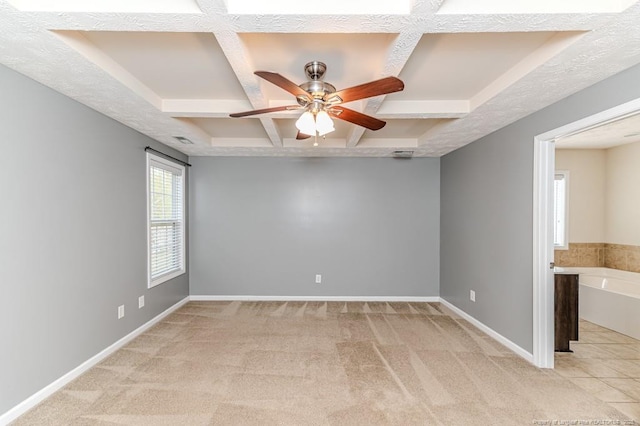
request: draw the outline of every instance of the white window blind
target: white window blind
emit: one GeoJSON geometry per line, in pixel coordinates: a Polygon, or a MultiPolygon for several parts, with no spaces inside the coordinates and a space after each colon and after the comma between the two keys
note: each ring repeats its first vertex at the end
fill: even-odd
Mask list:
{"type": "Polygon", "coordinates": [[[554,246],[558,249],[568,249],[568,181],[569,173],[566,171],[557,171],[554,176],[554,246]]]}
{"type": "Polygon", "coordinates": [[[184,225],[184,167],[152,155],[148,154],[148,208],[149,242],[149,288],[185,272],[184,261],[185,252],[184,225]]]}

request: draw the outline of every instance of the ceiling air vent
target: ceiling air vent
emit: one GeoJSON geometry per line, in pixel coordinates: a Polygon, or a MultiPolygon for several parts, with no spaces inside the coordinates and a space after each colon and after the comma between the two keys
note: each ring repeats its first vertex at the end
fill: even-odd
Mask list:
{"type": "Polygon", "coordinates": [[[414,152],[413,151],[405,150],[400,150],[396,151],[393,151],[392,156],[395,158],[412,158],[414,152]]]}
{"type": "Polygon", "coordinates": [[[184,137],[180,136],[175,136],[173,137],[181,143],[184,144],[194,144],[192,141],[184,137]]]}

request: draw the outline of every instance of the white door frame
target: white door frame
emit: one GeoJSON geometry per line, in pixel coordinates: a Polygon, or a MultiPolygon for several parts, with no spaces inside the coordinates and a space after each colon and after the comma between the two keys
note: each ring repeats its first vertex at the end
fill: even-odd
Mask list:
{"type": "Polygon", "coordinates": [[[536,136],[534,140],[533,221],[533,361],[536,366],[542,368],[554,368],[554,292],[553,271],[549,268],[554,259],[553,246],[553,181],[555,165],[555,139],[584,131],[638,112],[640,111],[640,98],[563,126],[536,136]]]}

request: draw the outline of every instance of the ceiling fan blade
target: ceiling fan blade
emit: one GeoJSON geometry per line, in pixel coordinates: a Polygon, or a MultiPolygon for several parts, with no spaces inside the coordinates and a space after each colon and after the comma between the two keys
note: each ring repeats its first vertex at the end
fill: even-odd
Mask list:
{"type": "Polygon", "coordinates": [[[237,118],[255,115],[260,114],[275,112],[290,110],[295,110],[303,108],[298,105],[287,105],[289,106],[284,106],[268,108],[249,111],[237,113],[230,114],[230,117],[237,118]]]}
{"type": "Polygon", "coordinates": [[[381,95],[402,91],[404,88],[404,83],[399,79],[395,77],[387,77],[382,79],[338,91],[329,95],[327,100],[330,104],[336,96],[340,98],[337,103],[344,103],[358,100],[381,95]]]}
{"type": "Polygon", "coordinates": [[[288,92],[298,97],[302,97],[306,99],[310,102],[312,101],[310,94],[291,81],[281,75],[280,74],[266,71],[255,71],[254,74],[266,80],[288,92]]]}
{"type": "Polygon", "coordinates": [[[307,139],[311,137],[311,135],[304,134],[299,131],[298,132],[296,136],[297,141],[298,140],[302,140],[307,139]]]}
{"type": "Polygon", "coordinates": [[[383,128],[386,124],[386,122],[365,114],[340,106],[335,106],[327,110],[329,114],[335,117],[358,125],[374,131],[383,128]]]}

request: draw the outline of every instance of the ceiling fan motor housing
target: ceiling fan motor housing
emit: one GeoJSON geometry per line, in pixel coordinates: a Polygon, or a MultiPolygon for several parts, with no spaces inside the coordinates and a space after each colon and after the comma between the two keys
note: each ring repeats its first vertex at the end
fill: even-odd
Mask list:
{"type": "MultiPolygon", "coordinates": [[[[335,86],[323,81],[324,75],[326,71],[326,64],[318,61],[314,61],[306,64],[304,68],[308,81],[301,84],[298,86],[311,95],[314,104],[319,100],[326,100],[328,95],[335,92],[336,90],[335,86]]],[[[298,96],[296,101],[302,106],[307,106],[311,103],[306,99],[304,97],[298,96]]]]}
{"type": "MultiPolygon", "coordinates": [[[[309,81],[302,84],[298,86],[309,93],[313,99],[326,99],[326,96],[336,91],[336,88],[332,85],[323,81],[309,81]]],[[[298,103],[304,106],[306,104],[299,102],[302,100],[298,96],[298,103]]]]}

